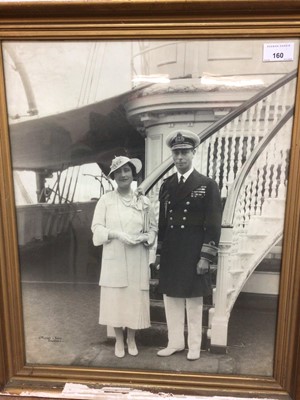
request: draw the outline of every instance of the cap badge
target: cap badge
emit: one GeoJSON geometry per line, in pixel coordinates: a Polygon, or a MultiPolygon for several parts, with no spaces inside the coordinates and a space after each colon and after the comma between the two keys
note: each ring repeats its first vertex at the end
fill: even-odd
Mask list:
{"type": "Polygon", "coordinates": [[[175,136],[174,143],[176,144],[180,144],[184,143],[185,140],[184,139],[183,135],[181,133],[177,133],[176,138],[175,136]]]}

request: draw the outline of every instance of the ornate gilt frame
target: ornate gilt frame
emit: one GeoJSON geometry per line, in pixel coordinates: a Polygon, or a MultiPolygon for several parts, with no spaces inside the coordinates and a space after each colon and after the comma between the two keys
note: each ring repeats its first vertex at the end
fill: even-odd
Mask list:
{"type": "MultiPolygon", "coordinates": [[[[295,119],[292,142],[289,187],[287,201],[285,235],[281,284],[274,372],[274,377],[223,376],[147,371],[126,371],[70,367],[25,365],[23,328],[17,244],[16,221],[14,206],[13,186],[2,60],[0,56],[0,164],[0,321],[0,386],[16,392],[22,389],[50,391],[63,386],[65,381],[146,389],[155,392],[159,391],[195,395],[240,395],[249,397],[300,398],[299,336],[300,292],[300,272],[298,266],[300,262],[299,230],[300,202],[299,148],[300,142],[300,83],[297,87],[295,119]]],[[[147,0],[94,0],[84,1],[80,0],[54,1],[0,1],[0,40],[95,39],[129,39],[135,37],[156,39],[161,38],[265,38],[270,37],[287,38],[300,36],[300,0],[267,0],[263,2],[259,0],[167,0],[163,1],[147,0]]]]}

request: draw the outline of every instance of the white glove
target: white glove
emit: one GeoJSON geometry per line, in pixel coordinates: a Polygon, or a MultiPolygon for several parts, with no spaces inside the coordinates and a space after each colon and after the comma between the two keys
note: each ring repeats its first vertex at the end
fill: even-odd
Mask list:
{"type": "Polygon", "coordinates": [[[197,264],[197,275],[203,275],[209,271],[209,265],[210,265],[209,261],[203,258],[200,258],[199,262],[197,264]]]}
{"type": "Polygon", "coordinates": [[[146,242],[143,242],[143,244],[147,247],[151,247],[154,245],[156,238],[156,234],[154,232],[150,232],[147,234],[148,238],[146,242]]]}
{"type": "Polygon", "coordinates": [[[117,239],[127,245],[134,245],[138,243],[140,243],[134,237],[126,233],[119,231],[110,231],[109,234],[109,239],[117,239]]]}
{"type": "Polygon", "coordinates": [[[139,234],[136,239],[137,239],[138,243],[144,243],[146,245],[149,239],[149,234],[145,233],[141,233],[143,234],[139,234]]]}

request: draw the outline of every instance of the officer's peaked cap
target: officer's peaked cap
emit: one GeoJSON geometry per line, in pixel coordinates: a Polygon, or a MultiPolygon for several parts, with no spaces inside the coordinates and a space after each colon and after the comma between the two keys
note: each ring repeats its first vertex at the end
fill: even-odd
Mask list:
{"type": "Polygon", "coordinates": [[[175,131],[174,131],[169,134],[166,139],[166,143],[172,150],[179,149],[193,149],[199,145],[200,144],[200,140],[197,134],[189,130],[180,129],[175,131]]]}

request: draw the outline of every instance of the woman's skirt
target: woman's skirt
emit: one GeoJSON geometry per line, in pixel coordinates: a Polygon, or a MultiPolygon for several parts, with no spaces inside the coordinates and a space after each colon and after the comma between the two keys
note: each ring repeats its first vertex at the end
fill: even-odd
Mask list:
{"type": "Polygon", "coordinates": [[[106,325],[113,327],[127,327],[133,329],[141,329],[148,328],[150,324],[149,295],[149,291],[145,290],[136,289],[129,286],[125,288],[110,288],[101,286],[100,303],[100,309],[99,324],[106,325]]]}
{"type": "Polygon", "coordinates": [[[150,309],[149,290],[141,290],[140,285],[140,270],[143,266],[139,265],[136,258],[130,257],[134,254],[127,254],[127,263],[128,267],[127,271],[128,275],[128,286],[123,288],[101,286],[100,297],[100,307],[99,324],[106,325],[113,327],[127,327],[133,329],[142,329],[150,327],[150,309]]]}

